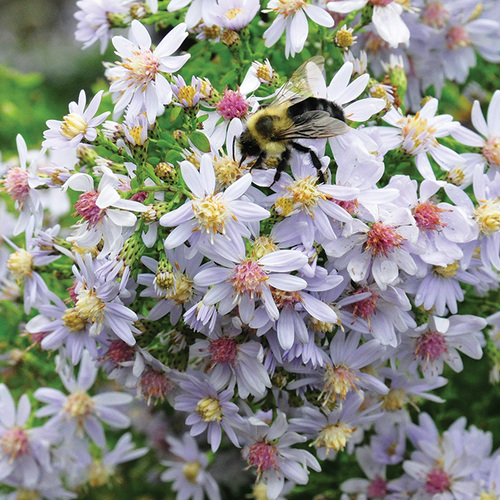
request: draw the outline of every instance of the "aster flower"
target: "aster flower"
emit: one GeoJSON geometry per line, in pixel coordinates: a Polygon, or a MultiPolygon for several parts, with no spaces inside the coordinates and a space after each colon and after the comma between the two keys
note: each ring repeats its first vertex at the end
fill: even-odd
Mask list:
{"type": "Polygon", "coordinates": [[[243,94],[248,94],[254,91],[262,84],[269,86],[278,82],[278,76],[272,67],[268,59],[266,59],[264,63],[257,61],[253,61],[244,79],[239,88],[243,94]]]}
{"type": "Polygon", "coordinates": [[[34,487],[37,483],[51,468],[49,446],[58,440],[58,436],[42,428],[27,428],[26,424],[31,414],[31,405],[28,397],[25,393],[20,397],[17,409],[9,389],[4,384],[0,384],[0,406],[2,410],[0,417],[0,480],[3,482],[8,480],[17,481],[19,485],[27,488],[34,487]]]}
{"type": "Polygon", "coordinates": [[[108,167],[102,166],[103,174],[96,189],[94,185],[94,180],[90,175],[82,173],[74,173],[64,185],[63,189],[69,188],[81,192],[75,205],[76,213],[84,219],[76,228],[75,234],[69,237],[69,241],[75,241],[79,246],[91,247],[96,245],[104,239],[104,243],[100,255],[104,256],[110,253],[116,253],[122,248],[124,228],[134,226],[137,220],[132,211],[145,212],[148,208],[137,201],[122,199],[117,189],[122,186],[120,179],[108,167]]]}
{"type": "Polygon", "coordinates": [[[260,8],[260,2],[257,0],[219,0],[209,12],[210,15],[203,19],[206,23],[214,25],[234,31],[240,31],[248,25],[253,20],[260,8]]]}
{"type": "Polygon", "coordinates": [[[208,240],[212,243],[215,234],[220,233],[232,240],[241,240],[242,236],[251,236],[245,223],[262,220],[269,216],[269,212],[255,204],[241,198],[251,185],[252,179],[250,174],[243,176],[223,192],[216,192],[216,180],[213,162],[209,155],[204,155],[201,160],[199,172],[190,162],[181,162],[181,170],[183,178],[193,195],[185,204],[161,217],[160,224],[169,227],[176,227],[170,233],[165,241],[165,249],[171,249],[177,247],[189,239],[192,246],[208,240]]]}
{"type": "Polygon", "coordinates": [[[410,39],[410,31],[401,17],[403,10],[402,6],[398,3],[391,0],[336,0],[328,3],[328,9],[334,12],[346,14],[365,7],[370,4],[373,6],[372,22],[379,35],[392,47],[397,48],[399,44],[408,44],[410,39]]]}
{"type": "Polygon", "coordinates": [[[248,461],[249,467],[257,468],[257,480],[262,479],[267,486],[267,499],[276,500],[279,496],[284,486],[285,478],[297,484],[306,484],[308,480],[308,473],[307,466],[317,471],[321,470],[319,464],[312,454],[304,450],[291,448],[295,444],[304,442],[306,438],[288,430],[289,425],[283,412],[278,412],[277,417],[271,425],[255,417],[249,419],[250,431],[243,454],[244,459],[248,461]]]}
{"type": "Polygon", "coordinates": [[[214,8],[217,3],[213,0],[173,0],[169,2],[167,12],[175,12],[189,5],[189,6],[184,19],[188,29],[191,29],[198,25],[202,20],[210,18],[210,13],[214,8]]]}
{"type": "Polygon", "coordinates": [[[207,440],[213,452],[216,452],[220,445],[223,429],[235,447],[240,447],[239,441],[235,431],[241,430],[245,421],[238,413],[238,407],[230,401],[233,396],[233,392],[230,388],[219,392],[208,380],[194,374],[187,374],[186,379],[179,383],[184,392],[176,398],[174,409],[191,413],[186,420],[186,424],[191,426],[190,434],[196,436],[207,430],[207,440]]]}
{"type": "Polygon", "coordinates": [[[175,456],[176,460],[165,460],[161,463],[168,468],[161,475],[161,480],[167,482],[173,482],[172,489],[185,499],[200,500],[206,494],[210,500],[220,500],[220,494],[218,486],[211,474],[207,472],[208,460],[206,454],[199,451],[198,446],[194,438],[187,433],[182,436],[182,441],[171,436],[167,436],[166,440],[169,446],[169,452],[175,456]]]}
{"type": "Polygon", "coordinates": [[[23,480],[8,478],[2,480],[3,485],[9,486],[17,489],[13,493],[2,494],[2,500],[18,500],[21,498],[37,498],[51,500],[69,500],[77,497],[76,493],[68,490],[63,486],[60,476],[55,472],[45,473],[37,479],[36,483],[31,484],[31,482],[27,485],[23,480]]]}
{"type": "Polygon", "coordinates": [[[79,96],[78,103],[72,101],[69,105],[69,114],[64,117],[63,121],[51,120],[47,121],[48,130],[44,132],[44,139],[42,146],[52,149],[67,148],[74,148],[84,139],[89,142],[95,141],[97,134],[96,127],[105,121],[111,112],[105,112],[95,117],[101,101],[103,91],[99,91],[94,97],[86,109],[86,95],[84,90],[81,90],[79,96]]]}
{"type": "Polygon", "coordinates": [[[462,371],[463,365],[458,350],[474,359],[480,359],[482,355],[481,345],[484,340],[481,330],[488,324],[485,319],[470,315],[455,315],[448,318],[440,318],[436,316],[431,316],[429,323],[420,326],[414,330],[406,333],[397,355],[400,360],[400,367],[404,369],[413,370],[418,366],[427,379],[434,379],[443,372],[444,364],[448,365],[456,372],[462,371]]]}
{"type": "Polygon", "coordinates": [[[112,41],[117,53],[122,59],[122,63],[107,69],[106,75],[111,81],[110,91],[115,94],[116,101],[114,115],[120,115],[128,105],[128,113],[132,115],[139,115],[144,105],[149,123],[154,123],[161,107],[171,102],[172,90],[168,82],[160,72],[172,73],[178,71],[185,63],[191,55],[172,56],[187,36],[186,24],[182,23],[178,25],[168,33],[152,52],[151,47],[151,38],[145,27],[138,20],[133,20],[129,33],[129,39],[119,36],[113,37],[112,41]]]}
{"type": "Polygon", "coordinates": [[[307,17],[317,24],[330,28],[334,26],[334,20],[328,12],[319,6],[293,0],[282,1],[274,0],[269,1],[267,8],[264,12],[276,12],[277,16],[271,25],[266,31],[263,36],[265,40],[266,47],[272,47],[286,30],[285,54],[286,58],[302,51],[308,36],[308,22],[307,17]]]}
{"type": "Polygon", "coordinates": [[[60,430],[69,439],[76,434],[80,435],[87,434],[100,448],[105,448],[106,444],[104,432],[101,421],[105,422],[112,427],[122,429],[130,426],[130,419],[113,406],[125,405],[131,402],[133,398],[129,394],[114,392],[102,393],[92,397],[87,392],[95,382],[98,370],[96,365],[89,353],[85,350],[80,366],[78,377],[74,376],[72,369],[65,365],[59,373],[62,383],[70,394],[66,395],[58,390],[50,388],[40,388],[35,391],[34,397],[47,405],[36,411],[36,416],[41,417],[52,416],[46,425],[54,429],[60,430]]]}

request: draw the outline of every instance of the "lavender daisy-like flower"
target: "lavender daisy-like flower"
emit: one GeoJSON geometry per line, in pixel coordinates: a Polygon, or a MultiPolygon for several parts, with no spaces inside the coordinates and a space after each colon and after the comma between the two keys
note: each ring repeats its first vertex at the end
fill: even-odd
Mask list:
{"type": "Polygon", "coordinates": [[[172,489],[180,494],[186,500],[201,500],[205,493],[210,500],[220,500],[220,494],[218,486],[211,474],[206,471],[208,464],[207,455],[199,451],[198,446],[194,438],[190,435],[185,433],[181,441],[168,435],[166,439],[169,446],[169,452],[175,456],[177,460],[165,460],[161,463],[166,466],[167,470],[161,474],[161,481],[173,482],[172,489]]]}
{"type": "Polygon", "coordinates": [[[9,389],[4,384],[0,384],[0,406],[2,410],[0,414],[0,478],[2,482],[7,478],[18,481],[27,488],[35,486],[40,479],[51,467],[51,462],[49,450],[49,445],[57,440],[57,436],[43,430],[45,428],[27,428],[26,424],[31,414],[31,405],[28,397],[25,393],[20,397],[17,409],[9,389]]]}
{"type": "Polygon", "coordinates": [[[318,472],[322,469],[312,454],[305,450],[291,448],[292,445],[306,441],[305,437],[288,430],[289,425],[285,414],[279,411],[277,417],[271,425],[256,417],[249,417],[250,431],[243,454],[250,467],[256,467],[258,482],[261,478],[267,486],[267,499],[272,500],[277,499],[283,489],[285,478],[297,484],[306,484],[308,480],[307,466],[318,472]]]}
{"type": "Polygon", "coordinates": [[[210,16],[203,20],[208,23],[234,31],[240,31],[248,25],[253,20],[260,8],[260,2],[257,0],[219,0],[212,10],[210,12],[210,16]]]}
{"type": "Polygon", "coordinates": [[[213,452],[217,451],[220,445],[223,429],[235,447],[240,447],[235,430],[241,431],[245,420],[238,414],[238,406],[230,401],[233,396],[233,392],[230,388],[219,392],[208,380],[194,374],[187,375],[186,380],[180,381],[180,387],[184,390],[184,394],[177,396],[174,409],[191,413],[186,420],[186,424],[191,426],[190,434],[195,437],[207,430],[207,440],[213,452]]]}
{"type": "Polygon", "coordinates": [[[170,233],[165,241],[165,249],[171,249],[177,247],[189,239],[192,245],[196,245],[200,241],[208,241],[213,242],[214,236],[218,233],[225,235],[236,244],[236,240],[241,241],[242,236],[250,237],[250,233],[245,224],[269,217],[269,212],[256,204],[241,198],[251,185],[252,177],[248,174],[238,179],[224,191],[216,191],[216,178],[212,158],[208,155],[202,155],[199,172],[189,161],[181,162],[181,170],[183,178],[192,193],[192,199],[187,201],[184,205],[160,217],[160,224],[169,227],[176,227],[170,233]]]}
{"type": "Polygon", "coordinates": [[[85,90],[81,90],[79,96],[78,103],[72,101],[69,105],[69,114],[64,117],[63,121],[51,120],[47,121],[48,130],[44,132],[44,139],[42,146],[52,149],[69,148],[75,148],[84,138],[87,142],[91,142],[96,139],[97,135],[96,127],[105,121],[111,112],[105,112],[95,117],[101,101],[103,91],[98,91],[85,110],[86,100],[85,90]]]}
{"type": "Polygon", "coordinates": [[[36,416],[41,417],[52,416],[46,425],[53,428],[61,430],[68,439],[76,434],[81,435],[86,434],[101,448],[106,448],[106,441],[101,421],[106,423],[112,427],[122,429],[130,426],[130,419],[119,410],[112,407],[125,405],[131,402],[133,398],[129,394],[114,392],[102,393],[92,397],[87,392],[93,385],[97,376],[98,368],[89,353],[85,350],[80,366],[78,377],[74,376],[72,369],[65,365],[59,374],[64,386],[70,394],[66,395],[60,391],[52,388],[40,388],[35,391],[34,397],[47,405],[37,411],[36,416]]]}
{"type": "Polygon", "coordinates": [[[408,44],[410,37],[410,31],[401,17],[403,10],[402,6],[397,2],[393,0],[335,0],[328,3],[328,9],[334,12],[346,14],[356,10],[361,9],[370,4],[373,8],[372,21],[375,28],[382,39],[395,48],[400,44],[408,44]]]}
{"type": "Polygon", "coordinates": [[[238,305],[240,318],[245,323],[249,323],[253,316],[258,302],[262,303],[270,319],[275,320],[279,319],[279,312],[270,287],[279,290],[292,292],[305,288],[308,283],[304,280],[288,273],[298,270],[306,264],[308,259],[302,252],[291,250],[279,250],[268,254],[258,259],[246,257],[243,243],[240,239],[237,250],[224,239],[220,239],[214,242],[213,248],[215,255],[224,256],[222,263],[224,267],[219,266],[203,270],[194,277],[194,284],[201,286],[213,286],[208,290],[203,299],[205,305],[218,304],[218,314],[225,315],[231,311],[238,305]]]}
{"type": "Polygon", "coordinates": [[[458,141],[469,146],[481,148],[481,153],[465,153],[464,156],[470,161],[481,165],[484,170],[489,165],[492,173],[500,170],[500,121],[497,116],[500,116],[500,90],[496,90],[491,100],[488,108],[487,119],[484,118],[479,101],[474,101],[471,114],[471,120],[474,127],[478,133],[473,132],[461,125],[461,126],[451,131],[451,135],[458,141]]]}
{"type": "Polygon", "coordinates": [[[265,40],[266,47],[272,47],[286,30],[285,54],[286,58],[302,51],[308,36],[308,17],[317,24],[330,28],[334,26],[334,21],[332,17],[326,10],[319,6],[307,3],[303,0],[271,0],[268,4],[267,9],[263,12],[277,12],[277,17],[263,35],[265,40]]]}
{"type": "Polygon", "coordinates": [[[94,180],[90,175],[82,173],[76,173],[64,184],[63,189],[69,188],[82,192],[75,204],[75,211],[83,220],[77,227],[75,234],[69,237],[69,241],[75,241],[79,246],[91,247],[104,240],[103,246],[100,255],[103,256],[109,253],[117,253],[121,248],[123,241],[122,233],[125,227],[132,227],[136,222],[137,218],[132,212],[144,212],[149,209],[141,203],[131,200],[122,199],[117,189],[124,186],[118,177],[108,167],[102,166],[103,175],[96,190],[94,180]]]}
{"type": "Polygon", "coordinates": [[[153,123],[163,107],[171,102],[172,90],[168,82],[161,72],[172,73],[178,71],[189,58],[190,54],[172,56],[178,49],[183,41],[189,35],[186,31],[186,24],[182,23],[171,30],[156,47],[152,52],[151,47],[151,38],[146,28],[139,21],[133,20],[129,33],[129,39],[121,36],[113,37],[112,42],[115,47],[117,55],[122,58],[122,62],[107,69],[106,75],[111,82],[110,92],[116,93],[117,100],[114,111],[114,115],[120,115],[128,105],[128,112],[132,115],[139,115],[144,105],[149,123],[153,123]]]}
{"type": "Polygon", "coordinates": [[[418,366],[426,379],[435,379],[443,373],[444,364],[448,365],[456,372],[462,371],[463,364],[458,351],[462,352],[473,359],[480,359],[482,355],[482,345],[484,337],[481,331],[487,324],[485,319],[470,315],[455,315],[448,318],[440,318],[436,316],[431,316],[429,323],[421,326],[414,330],[406,333],[397,355],[400,362],[400,367],[413,370],[418,366]]]}

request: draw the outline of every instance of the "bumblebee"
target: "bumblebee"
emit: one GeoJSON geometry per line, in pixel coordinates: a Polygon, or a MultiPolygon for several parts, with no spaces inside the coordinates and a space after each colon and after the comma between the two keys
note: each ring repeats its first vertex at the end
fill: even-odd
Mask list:
{"type": "Polygon", "coordinates": [[[320,160],[313,150],[295,141],[299,139],[314,139],[327,138],[346,133],[350,129],[346,124],[342,107],[326,99],[314,97],[312,89],[322,76],[324,61],[323,57],[316,56],[303,63],[293,74],[291,78],[278,92],[270,104],[263,106],[248,119],[246,128],[241,135],[238,142],[242,157],[240,163],[240,167],[247,157],[258,157],[251,168],[260,168],[266,157],[270,155],[279,157],[273,184],[279,180],[281,173],[287,166],[294,150],[304,153],[309,153],[312,163],[317,170],[320,183],[325,181],[320,160]]]}

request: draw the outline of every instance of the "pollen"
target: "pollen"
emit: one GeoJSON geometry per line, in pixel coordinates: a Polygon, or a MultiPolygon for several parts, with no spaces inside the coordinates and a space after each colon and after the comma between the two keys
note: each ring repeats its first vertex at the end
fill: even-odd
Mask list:
{"type": "Polygon", "coordinates": [[[396,232],[395,228],[389,225],[379,222],[373,224],[368,234],[368,238],[366,244],[367,249],[375,256],[382,254],[387,257],[388,253],[394,251],[394,249],[403,246],[404,238],[396,232]]]}
{"type": "Polygon", "coordinates": [[[135,145],[141,145],[145,142],[142,137],[143,126],[135,126],[128,129],[129,136],[130,135],[131,136],[133,140],[135,145]]]}
{"type": "Polygon", "coordinates": [[[324,382],[324,387],[318,399],[322,400],[323,407],[330,402],[334,403],[337,397],[342,401],[344,400],[348,392],[352,390],[357,390],[356,383],[358,382],[359,378],[352,370],[344,365],[327,365],[326,371],[323,378],[324,382]]]}
{"type": "Polygon", "coordinates": [[[436,231],[446,226],[440,214],[446,210],[440,208],[433,203],[429,202],[422,203],[418,203],[412,211],[418,227],[422,230],[436,231]]]}
{"type": "Polygon", "coordinates": [[[249,465],[257,468],[257,474],[260,478],[261,473],[269,470],[272,468],[276,469],[277,465],[278,451],[274,445],[266,442],[257,442],[250,447],[248,451],[248,456],[247,458],[249,465]]]}
{"type": "Polygon", "coordinates": [[[291,191],[294,207],[297,204],[301,206],[302,210],[311,215],[313,209],[317,206],[319,200],[325,200],[328,198],[317,189],[317,177],[309,176],[298,180],[291,184],[291,186],[286,188],[291,191]]]}
{"type": "Polygon", "coordinates": [[[194,213],[200,224],[205,232],[214,234],[218,232],[224,234],[225,234],[224,223],[229,215],[229,211],[220,192],[214,195],[210,195],[198,200],[193,200],[192,204],[194,213]]]}
{"type": "Polygon", "coordinates": [[[193,86],[187,85],[185,86],[180,88],[178,92],[178,100],[183,104],[188,106],[189,107],[193,107],[194,105],[194,98],[197,92],[197,91],[193,86]]]}
{"type": "Polygon", "coordinates": [[[427,151],[439,144],[433,134],[436,132],[436,129],[428,124],[427,119],[421,117],[418,111],[415,116],[408,116],[401,119],[399,123],[401,124],[403,141],[402,146],[405,151],[410,154],[417,154],[422,151],[427,151]]]}
{"type": "Polygon", "coordinates": [[[234,366],[236,362],[238,350],[238,346],[235,340],[231,338],[219,338],[211,341],[207,351],[211,354],[211,361],[212,365],[219,364],[228,364],[234,366]]]}
{"type": "Polygon", "coordinates": [[[280,14],[283,14],[285,18],[296,13],[299,10],[303,8],[308,4],[303,0],[278,0],[277,6],[272,9],[273,10],[280,14]]]}
{"type": "MultiPolygon", "coordinates": [[[[217,38],[220,34],[221,29],[219,26],[213,25],[215,26],[203,26],[203,31],[205,35],[205,37],[209,40],[213,40],[217,38]]],[[[206,95],[207,94],[203,91],[202,90],[202,94],[206,95]]],[[[203,83],[202,86],[203,88],[203,83]]]]}
{"type": "Polygon", "coordinates": [[[252,246],[252,254],[255,259],[259,259],[265,255],[269,254],[279,249],[278,247],[270,237],[264,235],[257,237],[252,246]]]}
{"type": "Polygon", "coordinates": [[[17,279],[22,280],[28,277],[31,277],[33,270],[33,258],[29,252],[24,249],[20,249],[10,255],[7,263],[7,267],[11,272],[14,278],[17,279]]]}
{"type": "Polygon", "coordinates": [[[425,362],[432,362],[441,358],[444,353],[448,352],[446,339],[444,335],[436,331],[427,331],[417,339],[414,351],[414,355],[415,359],[419,359],[425,362]]]}
{"type": "Polygon", "coordinates": [[[434,28],[443,28],[448,22],[450,18],[450,13],[443,4],[442,2],[436,1],[427,4],[423,10],[422,14],[422,18],[425,24],[434,28]]]}
{"type": "Polygon", "coordinates": [[[15,426],[4,431],[0,439],[0,447],[1,451],[0,456],[5,455],[11,460],[13,460],[17,457],[29,453],[29,441],[28,436],[25,430],[18,426],[15,426]]]}
{"type": "Polygon", "coordinates": [[[86,320],[83,319],[78,312],[75,306],[74,308],[70,308],[66,310],[62,317],[63,324],[67,327],[69,331],[73,333],[82,331],[86,325],[86,320]]]}
{"type": "Polygon", "coordinates": [[[249,103],[240,92],[226,89],[223,94],[223,96],[217,104],[216,108],[220,115],[226,120],[231,120],[234,118],[241,118],[247,115],[249,108],[249,103]]]}
{"type": "Polygon", "coordinates": [[[168,299],[172,299],[179,305],[185,304],[191,300],[194,293],[193,280],[186,275],[182,273],[174,273],[174,286],[173,290],[170,294],[165,297],[168,299]]]}
{"type": "Polygon", "coordinates": [[[427,476],[425,486],[425,491],[430,494],[437,494],[446,492],[449,488],[451,484],[450,479],[448,475],[444,470],[436,468],[430,471],[427,476]]]}
{"type": "Polygon", "coordinates": [[[458,260],[446,266],[433,266],[433,272],[437,275],[447,278],[453,278],[456,276],[457,272],[460,268],[460,264],[458,260]]]}
{"type": "Polygon", "coordinates": [[[4,189],[9,195],[13,201],[17,201],[22,206],[29,194],[29,175],[28,170],[18,167],[12,167],[7,172],[3,181],[4,189]]]}
{"type": "Polygon", "coordinates": [[[76,113],[72,113],[64,116],[60,129],[61,134],[66,138],[70,140],[79,135],[85,135],[88,125],[84,118],[80,114],[76,113]]]}
{"type": "Polygon", "coordinates": [[[345,447],[348,441],[352,437],[352,433],[357,429],[348,424],[341,422],[337,424],[329,425],[322,429],[319,434],[317,439],[312,444],[318,447],[327,447],[326,454],[328,455],[331,450],[338,451],[342,451],[345,447]]]}
{"type": "Polygon", "coordinates": [[[196,461],[191,461],[193,462],[188,462],[183,468],[183,472],[185,477],[189,482],[193,484],[197,484],[197,480],[199,472],[201,468],[201,467],[200,463],[196,461]]]}
{"type": "Polygon", "coordinates": [[[134,84],[137,85],[145,85],[155,79],[159,67],[159,63],[153,54],[149,49],[144,49],[137,51],[133,51],[133,56],[121,63],[129,72],[128,80],[130,81],[130,85],[134,84]]]}
{"type": "Polygon", "coordinates": [[[386,395],[382,396],[382,409],[386,410],[390,412],[395,412],[404,408],[408,401],[407,393],[402,389],[391,389],[386,395]]]}
{"type": "Polygon", "coordinates": [[[238,162],[226,155],[222,155],[222,156],[214,161],[214,168],[216,179],[219,185],[225,188],[230,186],[237,180],[243,176],[243,172],[238,163],[238,162]]]}
{"type": "Polygon", "coordinates": [[[362,293],[369,292],[371,293],[371,296],[357,302],[348,305],[349,310],[353,313],[354,318],[360,317],[364,319],[369,321],[370,317],[376,312],[376,306],[377,300],[379,296],[374,292],[368,288],[361,288],[351,295],[358,295],[362,293]]]}
{"type": "Polygon", "coordinates": [[[220,421],[223,415],[222,408],[218,399],[211,397],[205,397],[198,402],[196,407],[196,411],[200,416],[204,422],[209,422],[220,421]]]}
{"type": "Polygon", "coordinates": [[[78,391],[69,395],[66,399],[63,408],[63,412],[67,413],[71,418],[75,418],[81,423],[83,419],[94,411],[94,401],[86,392],[82,391],[78,391]]]}
{"type": "Polygon", "coordinates": [[[483,155],[490,165],[496,167],[500,167],[500,136],[496,136],[488,139],[482,149],[483,155]]]}
{"type": "Polygon", "coordinates": [[[281,216],[285,217],[289,215],[293,212],[294,208],[293,202],[291,198],[287,196],[284,196],[277,199],[274,205],[274,207],[277,213],[281,216]]]}
{"type": "Polygon", "coordinates": [[[490,235],[500,230],[500,200],[486,200],[476,207],[474,211],[474,220],[478,223],[480,232],[485,235],[490,235]]]}
{"type": "Polygon", "coordinates": [[[310,325],[314,332],[321,333],[333,332],[335,325],[334,323],[326,322],[321,321],[315,318],[311,317],[310,320],[310,325]]]}
{"type": "Polygon", "coordinates": [[[104,316],[104,304],[94,291],[83,288],[78,292],[78,296],[75,309],[82,320],[101,323],[104,316]]]}
{"type": "Polygon", "coordinates": [[[353,29],[351,28],[347,29],[344,25],[342,28],[338,30],[335,36],[335,44],[340,48],[345,50],[352,46],[355,41],[357,37],[353,35],[353,29]]]}
{"type": "Polygon", "coordinates": [[[90,191],[80,194],[74,206],[75,206],[75,213],[88,222],[90,228],[99,224],[106,212],[105,210],[98,207],[96,203],[100,192],[93,190],[95,191],[90,191]]]}
{"type": "Polygon", "coordinates": [[[233,20],[238,14],[240,14],[244,13],[243,9],[239,8],[235,8],[228,10],[225,14],[225,15],[229,20],[233,20]]]}
{"type": "Polygon", "coordinates": [[[256,262],[254,260],[248,259],[235,266],[232,276],[229,281],[232,282],[233,287],[238,295],[249,294],[252,298],[255,296],[260,296],[262,284],[267,278],[267,275],[263,268],[256,262]]]}

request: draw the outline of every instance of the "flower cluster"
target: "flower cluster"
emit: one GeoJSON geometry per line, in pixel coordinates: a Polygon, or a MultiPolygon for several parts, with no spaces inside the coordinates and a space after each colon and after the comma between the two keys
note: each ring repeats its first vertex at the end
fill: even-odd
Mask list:
{"type": "MultiPolygon", "coordinates": [[[[500,453],[492,450],[490,435],[459,420],[441,435],[427,412],[415,423],[413,410],[424,401],[443,403],[437,390],[464,368],[463,357],[481,359],[484,351],[495,352],[495,336],[484,336],[486,326],[498,327],[498,314],[486,307],[462,310],[462,305],[500,289],[500,89],[494,93],[485,118],[477,100],[472,108],[473,131],[439,110],[438,98],[419,99],[431,83],[438,92],[445,77],[463,83],[476,51],[490,61],[500,56],[489,36],[498,37],[500,23],[493,20],[494,4],[478,9],[475,1],[407,2],[387,0],[339,0],[325,4],[291,0],[270,1],[262,13],[269,17],[263,36],[265,48],[282,45],[285,57],[298,55],[306,45],[310,20],[335,53],[335,72],[317,56],[305,70],[309,95],[300,94],[293,62],[276,71],[269,60],[249,62],[252,37],[261,26],[258,3],[253,0],[173,0],[167,4],[79,0],[77,37],[87,46],[100,39],[102,49],[110,39],[120,60],[105,66],[114,109],[98,114],[104,92],[98,92],[87,105],[84,90],[62,121],[48,120],[42,150],[28,166],[25,140],[18,136],[19,164],[8,166],[2,186],[20,212],[17,224],[7,222],[0,262],[1,298],[22,301],[29,318],[23,329],[33,352],[56,351],[56,369],[67,392],[43,386],[32,393],[40,404],[33,416],[49,420],[33,428],[28,396],[21,396],[17,409],[5,384],[0,391],[0,479],[19,495],[31,491],[43,498],[72,498],[82,484],[105,485],[120,463],[145,455],[146,448],[135,449],[128,433],[109,452],[103,425],[122,430],[134,420],[120,408],[135,399],[176,416],[166,438],[151,440],[162,460],[155,479],[170,482],[179,499],[222,498],[211,456],[227,453],[240,469],[256,475],[253,498],[278,500],[342,452],[356,458],[367,479],[347,479],[341,488],[347,498],[472,498],[499,495],[500,453]],[[280,104],[294,149],[286,157],[286,139],[267,138],[251,118],[268,100],[287,92],[292,103],[308,100],[297,122],[280,104]],[[185,79],[178,72],[193,67],[184,40],[189,37],[216,49],[216,63],[233,57],[244,69],[222,83],[207,79],[203,64],[216,64],[199,52],[198,73],[185,79]],[[355,58],[347,41],[368,52],[374,77],[391,50],[410,68],[405,111],[405,73],[392,57],[386,78],[378,82],[368,72],[361,52],[355,58]],[[73,200],[74,225],[65,228],[45,214],[53,211],[43,192],[73,200]],[[302,133],[306,120],[317,121],[319,131],[331,105],[342,114],[338,135],[302,133]],[[257,143],[272,152],[249,159],[241,155],[239,138],[246,129],[258,136],[257,143]],[[124,390],[88,394],[99,373],[124,390]],[[141,18],[172,28],[156,45],[141,18]],[[442,60],[443,73],[423,71],[430,64],[426,47],[432,47],[433,68],[442,60]],[[112,27],[130,24],[128,33],[112,36],[112,27]],[[46,152],[67,151],[64,161],[51,158],[46,152]],[[395,472],[388,475],[386,467],[399,465],[400,476],[395,472]],[[200,451],[202,443],[210,445],[211,454],[200,451]],[[282,79],[293,82],[281,92],[282,79]],[[14,238],[25,231],[25,244],[14,238]]],[[[217,478],[230,489],[238,486],[225,477],[217,478]]],[[[498,378],[500,360],[491,373],[498,378]]]]}

